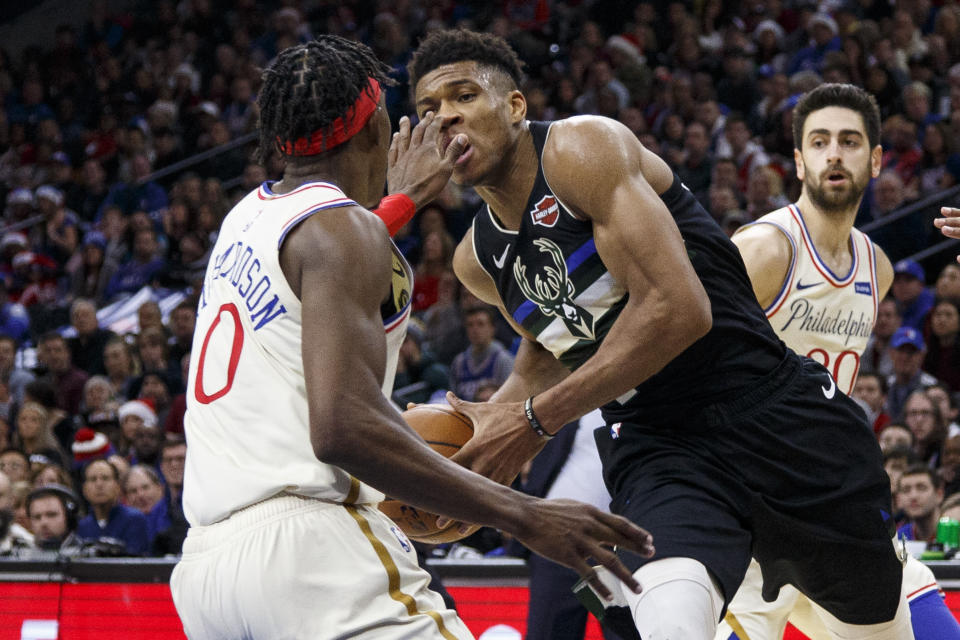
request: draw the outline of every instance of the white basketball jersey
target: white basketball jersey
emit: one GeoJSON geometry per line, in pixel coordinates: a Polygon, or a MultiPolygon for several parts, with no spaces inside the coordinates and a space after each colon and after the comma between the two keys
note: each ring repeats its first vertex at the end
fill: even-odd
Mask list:
{"type": "MultiPolygon", "coordinates": [[[[235,511],[284,491],[334,502],[377,503],[384,496],[336,466],[321,463],[315,456],[311,443],[301,347],[301,303],[290,288],[280,267],[279,252],[285,237],[300,222],[327,209],[355,204],[334,184],[314,182],[282,195],[271,193],[268,182],[245,197],[227,214],[209,261],[199,304],[188,383],[185,428],[188,445],[183,500],[185,515],[191,525],[208,525],[223,519],[235,511]]],[[[413,271],[393,245],[393,275],[390,296],[381,307],[387,339],[387,359],[383,393],[391,393],[399,349],[403,340],[410,309],[413,271]]]]}
{"type": "Polygon", "coordinates": [[[861,355],[865,348],[877,315],[878,299],[875,248],[870,239],[856,228],[851,231],[850,246],[852,262],[849,272],[841,276],[834,274],[819,257],[800,211],[794,204],[761,217],[754,224],[770,224],[781,230],[792,244],[793,258],[780,292],[765,312],[773,328],[788,347],[821,363],[831,372],[840,390],[849,395],[852,391],[859,369],[861,355]]]}

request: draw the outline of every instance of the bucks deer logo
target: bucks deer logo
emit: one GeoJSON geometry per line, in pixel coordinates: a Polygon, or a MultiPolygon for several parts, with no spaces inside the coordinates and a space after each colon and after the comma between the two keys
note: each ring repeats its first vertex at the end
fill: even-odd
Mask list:
{"type": "Polygon", "coordinates": [[[578,337],[594,341],[594,318],[587,310],[579,308],[574,302],[575,288],[569,277],[560,247],[548,239],[540,238],[532,242],[540,251],[550,257],[553,264],[543,267],[543,273],[534,273],[532,285],[527,278],[527,270],[519,257],[514,261],[513,269],[515,278],[525,297],[536,304],[544,315],[559,317],[572,334],[578,337]]]}

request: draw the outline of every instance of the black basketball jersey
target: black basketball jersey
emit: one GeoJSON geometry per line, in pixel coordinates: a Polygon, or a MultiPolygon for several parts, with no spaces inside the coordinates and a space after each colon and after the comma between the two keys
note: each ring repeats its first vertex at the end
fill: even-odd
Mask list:
{"type": "MultiPolygon", "coordinates": [[[[478,261],[492,277],[509,314],[572,371],[596,352],[627,300],[627,290],[611,276],[596,250],[591,222],[575,218],[553,194],[542,172],[542,153],[551,125],[547,122],[528,123],[541,164],[518,231],[506,230],[487,205],[478,212],[473,223],[473,244],[478,261]]],[[[756,299],[738,250],[676,176],[671,187],[660,196],[678,225],[690,259],[711,301],[713,322],[710,332],[635,389],[603,407],[607,421],[629,421],[702,405],[749,385],[781,363],[786,349],[770,327],[756,299]]]]}

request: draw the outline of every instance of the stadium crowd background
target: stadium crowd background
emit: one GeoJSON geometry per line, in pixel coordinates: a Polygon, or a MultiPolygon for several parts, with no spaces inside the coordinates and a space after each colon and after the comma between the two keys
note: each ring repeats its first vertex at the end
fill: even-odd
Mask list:
{"type": "MultiPolygon", "coordinates": [[[[366,42],[394,71],[398,84],[386,91],[391,119],[414,113],[404,67],[417,40],[430,29],[462,26],[494,32],[509,41],[526,64],[529,119],[550,120],[585,113],[620,119],[647,146],[665,158],[728,233],[800,195],[793,167],[792,108],[801,94],[822,82],[853,82],[875,94],[883,115],[883,173],[868,187],[857,226],[879,221],[910,202],[933,198],[960,182],[960,3],[948,0],[792,0],[638,2],[628,0],[346,1],[165,0],[111,12],[106,2],[94,1],[81,29],[63,23],[52,40],[13,54],[0,49],[0,291],[0,513],[0,553],[27,554],[42,541],[26,504],[33,489],[52,481],[76,492],[80,515],[90,508],[77,536],[120,538],[94,553],[176,554],[186,528],[179,502],[183,465],[184,379],[191,348],[195,300],[220,222],[238,198],[282,172],[283,159],[275,153],[264,168],[253,160],[260,70],[282,49],[330,32],[366,42]],[[123,330],[111,331],[118,306],[136,314],[123,330]],[[85,475],[91,460],[109,459],[115,472],[85,475]]],[[[960,271],[949,250],[920,264],[906,259],[939,239],[931,223],[939,206],[921,207],[870,234],[896,263],[896,279],[862,363],[857,391],[888,453],[893,477],[917,462],[929,470],[938,515],[941,499],[960,490],[960,271]]],[[[475,193],[450,185],[436,202],[423,209],[395,239],[415,269],[414,320],[402,351],[395,396],[398,403],[426,401],[450,388],[466,399],[486,399],[508,375],[516,340],[509,327],[460,288],[450,268],[453,249],[480,203],[475,193]]],[[[473,538],[472,553],[497,552],[501,542],[490,531],[473,538]]],[[[931,516],[909,508],[900,515],[908,526],[931,516]]]]}

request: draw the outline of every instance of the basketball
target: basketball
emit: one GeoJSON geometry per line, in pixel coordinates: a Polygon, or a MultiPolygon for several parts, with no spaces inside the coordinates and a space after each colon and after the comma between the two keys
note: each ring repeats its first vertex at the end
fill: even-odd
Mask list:
{"type": "MultiPolygon", "coordinates": [[[[473,426],[470,419],[446,405],[421,404],[404,411],[402,415],[405,420],[426,442],[435,451],[448,458],[455,454],[473,435],[473,426]]],[[[475,532],[481,526],[471,526],[467,533],[460,533],[459,528],[455,522],[442,529],[436,526],[437,515],[416,508],[388,497],[379,505],[379,509],[394,521],[407,536],[416,541],[435,544],[457,541],[475,532]]]]}

